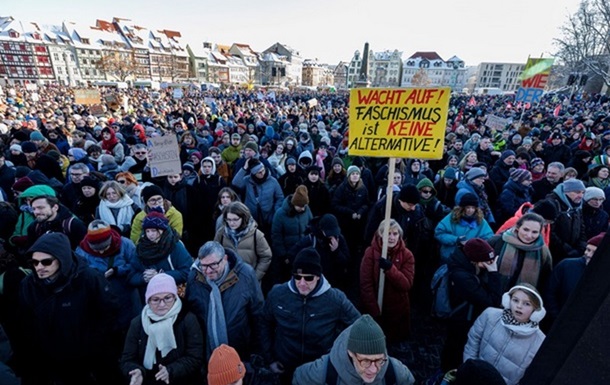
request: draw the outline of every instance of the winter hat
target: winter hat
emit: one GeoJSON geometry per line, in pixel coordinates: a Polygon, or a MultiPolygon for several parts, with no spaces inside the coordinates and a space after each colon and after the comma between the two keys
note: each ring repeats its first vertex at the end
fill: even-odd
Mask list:
{"type": "Polygon", "coordinates": [[[285,162],[287,166],[288,165],[296,165],[297,163],[296,159],[293,157],[288,157],[285,162]]]}
{"type": "Polygon", "coordinates": [[[588,246],[589,244],[598,247],[601,243],[601,242],[605,236],[606,233],[604,232],[601,233],[591,238],[587,241],[588,246]]]}
{"type": "Polygon", "coordinates": [[[562,135],[559,133],[556,132],[551,135],[551,139],[562,139],[562,135]]]}
{"type": "Polygon", "coordinates": [[[61,156],[59,152],[54,150],[52,150],[48,152],[47,155],[56,161],[59,161],[61,156]]]}
{"type": "Polygon", "coordinates": [[[497,385],[506,385],[506,383],[502,376],[495,367],[485,361],[477,359],[468,359],[458,367],[453,385],[470,385],[474,384],[497,385]]]}
{"type": "Polygon", "coordinates": [[[321,276],[322,272],[322,268],[320,256],[316,249],[311,247],[308,247],[299,251],[293,263],[292,270],[293,274],[310,274],[318,276],[321,276]]]}
{"type": "Polygon", "coordinates": [[[23,153],[28,153],[37,152],[37,148],[35,144],[33,142],[29,141],[26,141],[21,143],[21,146],[23,153]]]}
{"type": "Polygon", "coordinates": [[[241,139],[241,138],[240,134],[236,133],[234,133],[231,135],[231,139],[241,139]]]}
{"type": "Polygon", "coordinates": [[[534,206],[532,210],[534,213],[538,214],[548,221],[554,221],[559,214],[559,212],[555,204],[550,201],[546,199],[544,199],[537,202],[534,206]]]}
{"type": "Polygon", "coordinates": [[[361,173],[360,169],[356,166],[355,165],[351,165],[347,170],[347,176],[349,177],[352,173],[356,173],[360,174],[361,173]]]}
{"type": "Polygon", "coordinates": [[[293,206],[305,207],[308,203],[309,204],[308,192],[307,188],[303,185],[301,185],[296,188],[295,192],[292,197],[291,202],[293,206]]]}
{"type": "Polygon", "coordinates": [[[443,178],[452,179],[450,180],[455,180],[456,178],[457,177],[455,168],[451,167],[448,167],[445,171],[443,175],[443,178]]]}
{"type": "Polygon", "coordinates": [[[343,160],[339,157],[334,157],[332,161],[331,166],[335,166],[333,165],[340,164],[344,169],[344,164],[343,160]]]}
{"type": "Polygon", "coordinates": [[[250,141],[244,145],[244,149],[249,149],[257,153],[258,153],[258,147],[257,143],[250,141]]]}
{"type": "Polygon", "coordinates": [[[472,262],[487,262],[493,260],[495,257],[495,253],[493,248],[484,240],[480,238],[473,238],[466,242],[463,249],[464,253],[468,259],[472,262]]]}
{"type": "Polygon", "coordinates": [[[482,169],[477,167],[472,167],[465,175],[466,179],[471,181],[478,178],[486,176],[486,172],[482,169]]]}
{"type": "Polygon", "coordinates": [[[150,298],[154,295],[164,293],[170,293],[176,296],[178,295],[177,286],[175,281],[173,277],[165,273],[159,273],[152,277],[148,283],[145,294],[145,301],[148,302],[150,298]]]}
{"type": "Polygon", "coordinates": [[[356,320],[350,328],[349,336],[347,344],[347,349],[353,353],[367,355],[386,354],[386,338],[381,328],[370,315],[366,314],[356,320]]]}
{"type": "Polygon", "coordinates": [[[503,161],[510,156],[515,156],[516,158],[516,153],[514,151],[510,150],[505,150],[507,151],[502,152],[500,159],[502,161],[503,161]]]}
{"type": "Polygon", "coordinates": [[[87,155],[86,151],[81,148],[75,147],[68,149],[68,154],[72,156],[73,156],[76,161],[80,160],[86,157],[87,155]]]}
{"type": "Polygon", "coordinates": [[[577,179],[569,179],[569,180],[562,182],[564,194],[565,193],[582,191],[586,191],[586,188],[583,182],[577,179]]]}
{"type": "Polygon", "coordinates": [[[409,184],[401,187],[398,200],[399,199],[401,202],[413,204],[419,203],[420,199],[420,195],[419,191],[415,185],[409,184]]]}
{"type": "Polygon", "coordinates": [[[30,140],[33,141],[44,141],[45,139],[41,132],[37,131],[34,131],[30,133],[30,140]]]}
{"type": "Polygon", "coordinates": [[[506,309],[510,309],[510,302],[512,294],[518,290],[520,290],[529,293],[534,299],[533,304],[537,309],[532,313],[530,317],[530,321],[538,323],[543,319],[546,314],[546,310],[544,309],[542,297],[538,292],[535,287],[530,284],[526,283],[521,283],[515,286],[514,286],[507,292],[503,294],[502,299],[502,306],[506,309]]]}
{"type": "Polygon", "coordinates": [[[584,198],[585,202],[586,202],[594,198],[601,198],[605,199],[605,194],[603,190],[597,187],[587,187],[585,191],[584,198]]]}
{"type": "Polygon", "coordinates": [[[252,175],[256,174],[261,171],[264,167],[264,164],[257,160],[256,162],[251,159],[250,162],[249,167],[250,165],[250,175],[252,175]]]}
{"type": "Polygon", "coordinates": [[[533,142],[532,143],[532,138],[530,137],[525,137],[527,138],[524,138],[522,143],[523,145],[530,144],[530,146],[533,142]]]}
{"type": "Polygon", "coordinates": [[[540,164],[545,165],[545,163],[541,158],[537,157],[531,160],[530,165],[532,169],[538,165],[540,164]]]}
{"type": "Polygon", "coordinates": [[[25,166],[19,166],[15,167],[15,178],[18,179],[27,176],[32,171],[29,167],[25,166]]]}
{"type": "Polygon", "coordinates": [[[15,151],[21,153],[23,152],[21,145],[17,144],[14,144],[9,147],[10,152],[11,151],[15,151]]]}
{"type": "Polygon", "coordinates": [[[156,229],[166,231],[169,226],[169,221],[165,215],[156,211],[152,211],[144,218],[142,226],[143,230],[150,229],[156,229]]]}
{"type": "Polygon", "coordinates": [[[212,351],[208,365],[208,372],[207,379],[208,385],[229,385],[245,377],[246,369],[235,349],[225,344],[222,344],[212,351]]]}
{"type": "Polygon", "coordinates": [[[320,219],[318,225],[319,230],[327,237],[339,237],[341,233],[337,218],[332,214],[324,214],[320,219]]]}
{"type": "Polygon", "coordinates": [[[96,189],[99,193],[100,184],[100,180],[93,176],[88,175],[84,177],[80,183],[80,187],[87,186],[92,187],[96,189]]]}
{"type": "Polygon", "coordinates": [[[479,202],[478,198],[475,194],[471,193],[465,193],[461,198],[459,202],[459,206],[464,208],[468,206],[480,207],[479,206],[479,202]]]}
{"type": "Polygon", "coordinates": [[[109,154],[103,154],[101,157],[101,163],[104,165],[108,166],[116,164],[115,157],[109,154]]]}
{"type": "Polygon", "coordinates": [[[101,252],[110,246],[112,239],[112,230],[109,224],[102,220],[94,220],[89,224],[87,233],[86,240],[89,246],[95,251],[101,252]]]}
{"type": "Polygon", "coordinates": [[[142,199],[144,203],[148,202],[149,199],[153,196],[159,195],[163,197],[164,197],[163,193],[160,187],[159,187],[155,185],[149,185],[144,188],[141,193],[142,199]]]}
{"type": "Polygon", "coordinates": [[[431,189],[433,193],[433,195],[436,195],[436,190],[433,185],[433,184],[430,179],[426,178],[423,178],[416,186],[417,190],[421,190],[425,187],[427,187],[431,189]]]}
{"type": "Polygon", "coordinates": [[[532,178],[531,172],[527,170],[519,168],[515,169],[513,169],[510,173],[510,178],[515,182],[519,184],[520,184],[524,181],[531,180],[532,178]]]}
{"type": "Polygon", "coordinates": [[[185,162],[182,166],[182,170],[188,170],[192,172],[196,171],[195,170],[193,163],[189,162],[185,162]]]}
{"type": "Polygon", "coordinates": [[[26,190],[28,188],[34,186],[34,184],[32,180],[26,176],[21,178],[20,178],[13,184],[12,189],[14,191],[18,192],[22,192],[26,190]]]}

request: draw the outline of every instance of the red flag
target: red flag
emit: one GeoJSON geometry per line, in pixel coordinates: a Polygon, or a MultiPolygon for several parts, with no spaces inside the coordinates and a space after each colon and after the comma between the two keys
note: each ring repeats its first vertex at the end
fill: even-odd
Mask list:
{"type": "Polygon", "coordinates": [[[468,103],[468,106],[476,106],[476,101],[474,97],[475,96],[472,96],[468,103]]]}
{"type": "Polygon", "coordinates": [[[460,122],[461,124],[461,122],[463,118],[463,107],[459,112],[456,118],[452,127],[452,128],[454,131],[457,127],[460,122]]]}
{"type": "Polygon", "coordinates": [[[526,104],[525,102],[524,109],[530,109],[531,107],[531,105],[528,101],[526,104]]]}
{"type": "Polygon", "coordinates": [[[559,104],[554,110],[553,115],[554,117],[558,117],[561,110],[561,104],[559,104]]]}

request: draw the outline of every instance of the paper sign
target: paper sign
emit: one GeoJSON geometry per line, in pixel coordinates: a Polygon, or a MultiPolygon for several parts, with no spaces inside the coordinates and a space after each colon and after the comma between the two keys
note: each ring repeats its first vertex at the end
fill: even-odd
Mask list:
{"type": "Polygon", "coordinates": [[[103,106],[100,104],[94,104],[96,105],[91,105],[89,109],[90,113],[95,116],[100,116],[104,115],[105,112],[103,106]]]}
{"type": "Polygon", "coordinates": [[[93,89],[74,89],[75,104],[88,105],[99,104],[101,99],[99,90],[93,89]]]}
{"type": "Polygon", "coordinates": [[[356,155],[378,157],[389,157],[431,159],[442,159],[444,138],[451,88],[442,88],[358,88],[350,90],[349,133],[349,144],[348,149],[349,155],[356,155]]]}
{"type": "Polygon", "coordinates": [[[119,96],[115,94],[109,94],[104,97],[104,99],[107,105],[107,107],[113,110],[117,110],[120,109],[120,103],[119,96]]]}
{"type": "Polygon", "coordinates": [[[307,103],[309,108],[310,108],[314,107],[318,105],[318,102],[316,98],[313,98],[307,101],[307,103]]]}
{"type": "Polygon", "coordinates": [[[176,99],[181,99],[183,96],[183,90],[179,88],[173,90],[173,97],[176,99]]]}
{"type": "Polygon", "coordinates": [[[151,176],[156,177],[182,173],[181,163],[179,153],[180,152],[176,137],[175,135],[167,135],[165,136],[148,138],[147,143],[149,149],[151,176]]]}
{"type": "Polygon", "coordinates": [[[488,115],[486,121],[485,120],[485,125],[490,128],[497,131],[501,131],[505,129],[506,126],[510,123],[509,119],[503,118],[493,115],[488,115]]]}
{"type": "Polygon", "coordinates": [[[29,83],[25,85],[26,89],[27,90],[34,91],[38,89],[38,88],[37,84],[33,83],[29,83]]]}

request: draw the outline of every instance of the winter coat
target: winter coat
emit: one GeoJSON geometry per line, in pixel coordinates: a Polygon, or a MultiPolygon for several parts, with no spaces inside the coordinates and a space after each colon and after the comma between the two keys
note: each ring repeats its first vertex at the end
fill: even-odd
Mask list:
{"type": "Polygon", "coordinates": [[[269,363],[279,361],[290,372],[300,365],[312,361],[329,352],[335,339],[342,330],[352,324],[360,315],[354,306],[347,298],[343,292],[331,286],[325,278],[321,276],[317,286],[312,292],[305,296],[301,295],[295,285],[293,280],[274,287],[269,293],[265,302],[262,320],[262,332],[263,350],[269,363]]]}
{"type": "MultiPolygon", "coordinates": [[[[173,349],[163,358],[157,350],[157,365],[162,365],[166,367],[169,373],[170,384],[181,385],[189,385],[202,383],[201,374],[201,368],[204,363],[204,338],[201,327],[195,316],[183,307],[173,325],[173,332],[177,347],[173,349]]],[[[143,385],[153,385],[163,383],[155,380],[154,376],[158,370],[147,370],[143,365],[146,348],[149,336],[143,330],[141,314],[133,319],[126,337],[120,364],[121,371],[126,378],[130,378],[129,371],[140,368],[143,378],[143,385]]]]}
{"type": "Polygon", "coordinates": [[[544,299],[545,307],[551,319],[555,319],[567,301],[569,296],[573,292],[581,278],[587,266],[585,257],[578,258],[569,258],[565,259],[555,266],[552,273],[548,290],[544,299]]]}
{"type": "Polygon", "coordinates": [[[245,198],[244,202],[250,211],[252,216],[261,227],[265,228],[271,225],[274,213],[280,209],[284,198],[284,196],[279,184],[276,179],[272,177],[266,171],[263,183],[258,183],[252,176],[246,175],[246,171],[241,167],[233,179],[233,184],[239,188],[245,191],[245,198]]]}
{"type": "Polygon", "coordinates": [[[28,251],[27,258],[31,258],[34,252],[43,252],[54,256],[59,262],[60,266],[57,278],[51,282],[39,278],[35,272],[27,276],[22,282],[19,295],[19,310],[22,323],[23,339],[15,346],[15,350],[30,362],[37,362],[37,369],[23,374],[35,383],[51,380],[79,379],[84,383],[88,372],[96,365],[111,356],[107,337],[118,309],[116,298],[109,288],[109,284],[102,274],[87,265],[72,253],[68,240],[64,234],[50,233],[38,239],[28,251]]]}
{"type": "Polygon", "coordinates": [[[437,225],[434,236],[440,245],[440,255],[443,263],[448,261],[458,244],[458,238],[462,236],[467,240],[474,238],[480,238],[487,240],[493,236],[493,232],[485,219],[479,224],[475,222],[470,224],[465,223],[465,220],[455,224],[452,220],[452,213],[450,213],[437,225]]]}
{"type": "Polygon", "coordinates": [[[306,178],[303,184],[306,187],[308,191],[309,202],[308,206],[311,211],[313,216],[320,216],[330,212],[331,196],[329,191],[325,184],[320,181],[313,183],[306,178]]]}
{"type": "Polygon", "coordinates": [[[608,230],[609,220],[609,215],[601,208],[595,209],[585,202],[583,205],[582,213],[585,230],[585,238],[589,239],[597,235],[602,232],[606,232],[608,230]]]}
{"type": "Polygon", "coordinates": [[[275,214],[273,218],[271,235],[273,254],[276,258],[282,258],[288,256],[288,250],[303,237],[310,221],[313,217],[311,211],[307,205],[305,211],[301,213],[295,211],[291,203],[292,195],[285,198],[281,208],[275,214]]]}
{"type": "Polygon", "coordinates": [[[227,231],[226,226],[221,227],[213,239],[223,245],[226,249],[230,249],[236,252],[243,261],[249,265],[255,270],[256,276],[259,281],[263,278],[271,263],[272,253],[271,249],[263,233],[259,230],[255,221],[252,221],[247,232],[242,237],[236,246],[231,239],[226,233],[227,231]]]}
{"type": "MultiPolygon", "coordinates": [[[[303,365],[297,368],[293,376],[292,385],[326,385],[327,368],[330,363],[334,366],[337,372],[337,385],[360,385],[364,383],[362,377],[358,373],[352,361],[347,353],[347,345],[351,328],[351,326],[341,333],[335,341],[329,353],[312,362],[303,365]]],[[[397,359],[389,357],[396,377],[396,384],[407,385],[412,385],[416,382],[409,369],[397,359]]],[[[375,385],[385,385],[384,377],[390,364],[387,363],[380,368],[378,373],[374,380],[368,384],[375,385]]]]}
{"type": "Polygon", "coordinates": [[[374,238],[372,244],[365,251],[360,268],[360,291],[363,311],[378,319],[387,339],[391,341],[405,341],[410,335],[410,307],[409,292],[412,287],[415,273],[415,259],[410,250],[406,248],[404,241],[400,239],[397,245],[388,250],[388,260],[392,262],[391,268],[384,271],[385,281],[382,310],[380,311],[377,299],[379,287],[380,270],[379,261],[381,257],[383,240],[377,233],[374,238]]]}
{"type": "MultiPolygon", "coordinates": [[[[458,191],[455,196],[455,202],[458,206],[463,196],[468,193],[471,193],[477,196],[478,200],[478,205],[482,210],[485,204],[490,205],[491,202],[482,202],[481,198],[475,189],[474,185],[466,180],[462,180],[457,184],[458,191]]],[[[489,223],[495,223],[495,219],[492,212],[491,206],[489,212],[485,213],[485,220],[489,223]]],[[[491,198],[488,194],[488,199],[491,200],[491,198]]],[[[487,193],[487,189],[485,186],[485,190],[487,193]]]]}
{"type": "MultiPolygon", "coordinates": [[[[228,259],[227,268],[231,269],[223,283],[219,285],[227,329],[228,345],[236,349],[243,361],[249,359],[251,351],[257,349],[260,344],[260,331],[261,323],[260,319],[263,307],[263,295],[254,271],[252,267],[244,262],[230,249],[224,249],[228,259]]],[[[192,313],[196,315],[201,325],[207,325],[210,306],[210,293],[212,289],[206,281],[205,275],[200,271],[196,261],[191,268],[188,279],[185,296],[185,302],[190,308],[192,313]]]]}
{"type": "Polygon", "coordinates": [[[497,201],[496,210],[498,218],[498,222],[501,223],[508,218],[510,218],[520,206],[527,202],[531,202],[531,194],[532,190],[530,186],[526,186],[518,183],[510,179],[504,185],[501,193],[497,201]]]}
{"type": "Polygon", "coordinates": [[[489,173],[489,177],[493,182],[497,190],[501,190],[504,185],[509,181],[511,169],[515,166],[511,165],[508,165],[500,159],[496,162],[492,168],[489,173]]]}
{"type": "Polygon", "coordinates": [[[53,220],[41,222],[34,221],[29,225],[27,230],[28,244],[31,245],[44,234],[50,232],[56,232],[63,233],[68,236],[72,250],[74,250],[87,233],[87,227],[81,220],[73,216],[73,215],[67,208],[60,204],[56,216],[53,220]]]}
{"type": "Polygon", "coordinates": [[[46,185],[36,185],[26,189],[26,190],[22,192],[18,200],[18,203],[20,211],[14,231],[10,239],[11,245],[16,246],[19,250],[19,254],[25,253],[27,245],[28,235],[27,230],[31,223],[35,221],[35,217],[32,208],[26,202],[26,198],[31,198],[43,195],[48,195],[53,196],[55,193],[53,189],[46,185]]]}
{"type": "MultiPolygon", "coordinates": [[[[364,228],[367,214],[370,207],[368,193],[367,189],[363,183],[359,181],[356,186],[352,186],[350,182],[346,179],[335,191],[332,201],[331,207],[339,222],[342,229],[346,232],[350,229],[355,229],[360,223],[360,233],[364,233],[364,228]],[[355,221],[352,217],[353,214],[361,214],[361,219],[355,221]]],[[[349,234],[353,236],[362,236],[362,234],[349,234]]]]}
{"type": "Polygon", "coordinates": [[[503,309],[488,308],[476,320],[468,335],[468,341],[464,350],[464,361],[471,359],[480,359],[486,361],[498,370],[508,385],[517,385],[536,354],[545,338],[544,333],[537,327],[533,327],[529,324],[523,325],[506,325],[501,320],[503,309]]]}
{"type": "Polygon", "coordinates": [[[553,262],[555,265],[565,258],[576,258],[581,256],[585,249],[587,240],[586,236],[582,210],[582,202],[575,206],[563,192],[563,184],[559,184],[548,197],[557,207],[559,214],[551,226],[551,235],[550,250],[553,257],[553,262]]]}
{"type": "Polygon", "coordinates": [[[193,259],[188,252],[182,242],[178,240],[169,254],[159,261],[153,264],[147,264],[138,256],[132,261],[132,267],[128,279],[130,284],[141,289],[145,288],[147,284],[143,277],[143,272],[148,269],[153,269],[157,271],[161,271],[173,277],[178,285],[186,282],[193,259]]]}
{"type": "MultiPolygon", "coordinates": [[[[166,200],[164,204],[165,210],[165,215],[169,221],[169,225],[176,231],[179,236],[182,236],[183,230],[183,218],[181,213],[166,200]]],[[[148,206],[145,206],[145,209],[139,212],[134,218],[132,223],[130,239],[137,245],[143,233],[143,229],[142,227],[144,219],[148,213],[148,206]]]]}
{"type": "Polygon", "coordinates": [[[540,200],[544,199],[557,187],[560,182],[556,184],[551,184],[546,177],[532,183],[532,187],[533,191],[532,194],[532,203],[536,203],[540,200]]]}

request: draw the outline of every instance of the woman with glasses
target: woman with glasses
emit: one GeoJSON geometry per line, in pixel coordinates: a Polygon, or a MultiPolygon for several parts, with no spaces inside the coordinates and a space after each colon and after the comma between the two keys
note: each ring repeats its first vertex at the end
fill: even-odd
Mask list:
{"type": "Polygon", "coordinates": [[[232,202],[240,201],[240,199],[236,192],[230,187],[223,187],[218,194],[218,198],[215,205],[215,209],[213,214],[213,218],[215,221],[215,231],[218,232],[220,228],[224,226],[224,218],[222,214],[225,208],[232,202]]]}
{"type": "Polygon", "coordinates": [[[406,340],[410,333],[410,307],[409,292],[413,286],[415,270],[415,260],[413,254],[406,246],[402,238],[403,234],[402,227],[392,218],[389,224],[387,259],[381,258],[383,247],[383,234],[386,221],[381,222],[370,246],[365,251],[360,268],[360,290],[363,308],[363,312],[371,315],[378,320],[389,342],[400,342],[406,340]],[[382,270],[385,275],[385,283],[383,295],[383,304],[381,310],[378,305],[378,294],[380,274],[382,270]]]}
{"type": "Polygon", "coordinates": [[[234,250],[242,259],[246,263],[253,267],[259,282],[262,280],[270,265],[272,256],[271,249],[262,231],[258,229],[258,224],[252,217],[247,206],[240,202],[231,202],[223,211],[223,218],[226,224],[217,232],[214,240],[218,242],[228,249],[234,250]]]}
{"type": "Polygon", "coordinates": [[[131,224],[135,216],[141,211],[124,189],[121,184],[115,181],[108,181],[103,183],[99,191],[100,202],[96,212],[96,219],[100,219],[118,228],[122,236],[129,236],[131,232],[131,224]]]}
{"type": "Polygon", "coordinates": [[[160,273],[152,278],[148,283],[145,296],[146,304],[141,314],[132,320],[125,342],[120,364],[121,370],[124,376],[129,379],[129,385],[148,385],[164,383],[175,385],[202,383],[201,368],[203,364],[203,337],[202,330],[195,316],[184,308],[178,294],[177,286],[175,280],[168,274],[160,273]]]}
{"type": "Polygon", "coordinates": [[[165,199],[164,193],[159,186],[147,182],[146,185],[142,190],[141,195],[141,201],[144,205],[144,209],[134,216],[130,237],[131,240],[136,244],[140,241],[143,231],[142,224],[144,219],[149,212],[154,211],[163,213],[169,221],[170,226],[175,230],[179,237],[182,237],[183,229],[183,216],[172,204],[169,200],[165,199]]]}
{"type": "Polygon", "coordinates": [[[122,186],[126,193],[141,210],[143,208],[143,204],[141,200],[141,193],[142,187],[138,183],[137,179],[132,173],[128,172],[121,172],[115,175],[115,180],[122,186]]]}

